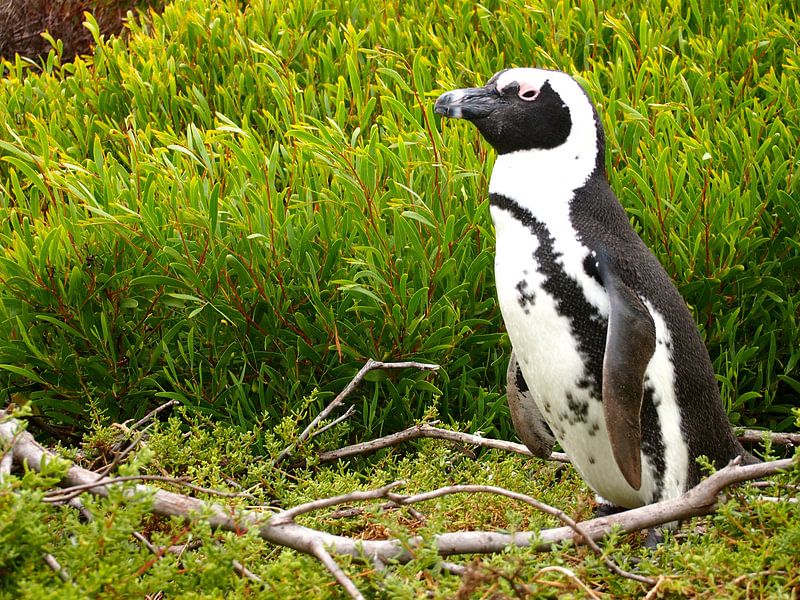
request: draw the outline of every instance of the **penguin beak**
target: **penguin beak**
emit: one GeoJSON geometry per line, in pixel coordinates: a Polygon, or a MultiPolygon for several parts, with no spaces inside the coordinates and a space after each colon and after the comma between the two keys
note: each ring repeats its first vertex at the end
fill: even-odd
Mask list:
{"type": "Polygon", "coordinates": [[[435,101],[434,112],[445,117],[466,119],[471,121],[489,116],[497,107],[499,96],[493,84],[478,88],[458,89],[444,93],[435,101]]]}

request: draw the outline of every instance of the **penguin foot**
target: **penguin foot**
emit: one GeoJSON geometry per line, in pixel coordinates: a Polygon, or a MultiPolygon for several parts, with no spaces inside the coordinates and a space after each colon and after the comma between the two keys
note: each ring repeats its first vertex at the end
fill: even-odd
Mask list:
{"type": "Polygon", "coordinates": [[[653,550],[655,549],[664,542],[664,534],[662,528],[652,528],[648,530],[648,534],[644,544],[647,549],[653,550]]]}
{"type": "Polygon", "coordinates": [[[607,517],[628,510],[628,509],[608,503],[604,502],[599,502],[595,509],[595,518],[607,517]]]}

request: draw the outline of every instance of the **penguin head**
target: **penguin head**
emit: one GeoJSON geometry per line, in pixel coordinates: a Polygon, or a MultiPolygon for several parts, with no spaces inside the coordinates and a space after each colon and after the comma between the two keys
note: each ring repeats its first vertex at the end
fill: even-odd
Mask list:
{"type": "Polygon", "coordinates": [[[591,140],[597,148],[598,153],[602,153],[603,132],[595,111],[586,93],[577,81],[564,72],[532,68],[516,68],[499,71],[482,87],[452,90],[437,98],[434,109],[436,113],[447,117],[465,119],[474,123],[488,143],[500,154],[529,150],[552,150],[563,146],[570,140],[591,140]]]}

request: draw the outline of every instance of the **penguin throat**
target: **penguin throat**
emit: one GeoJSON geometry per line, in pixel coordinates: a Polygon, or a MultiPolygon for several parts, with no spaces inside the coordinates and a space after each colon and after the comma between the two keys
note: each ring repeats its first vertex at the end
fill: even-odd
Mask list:
{"type": "Polygon", "coordinates": [[[570,98],[571,131],[564,143],[550,149],[528,149],[497,155],[490,181],[489,192],[513,199],[520,206],[531,212],[533,216],[547,221],[546,215],[539,215],[543,205],[564,204],[561,210],[566,210],[575,190],[584,186],[592,176],[605,177],[604,162],[604,133],[597,113],[580,89],[581,99],[570,98]]]}

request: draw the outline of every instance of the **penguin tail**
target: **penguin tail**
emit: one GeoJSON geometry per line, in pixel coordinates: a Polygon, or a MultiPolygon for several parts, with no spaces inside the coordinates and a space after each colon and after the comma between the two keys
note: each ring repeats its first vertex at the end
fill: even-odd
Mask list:
{"type": "Polygon", "coordinates": [[[742,457],[741,464],[744,465],[750,465],[762,463],[763,461],[752,454],[748,451],[741,447],[740,452],[740,456],[742,457]]]}

